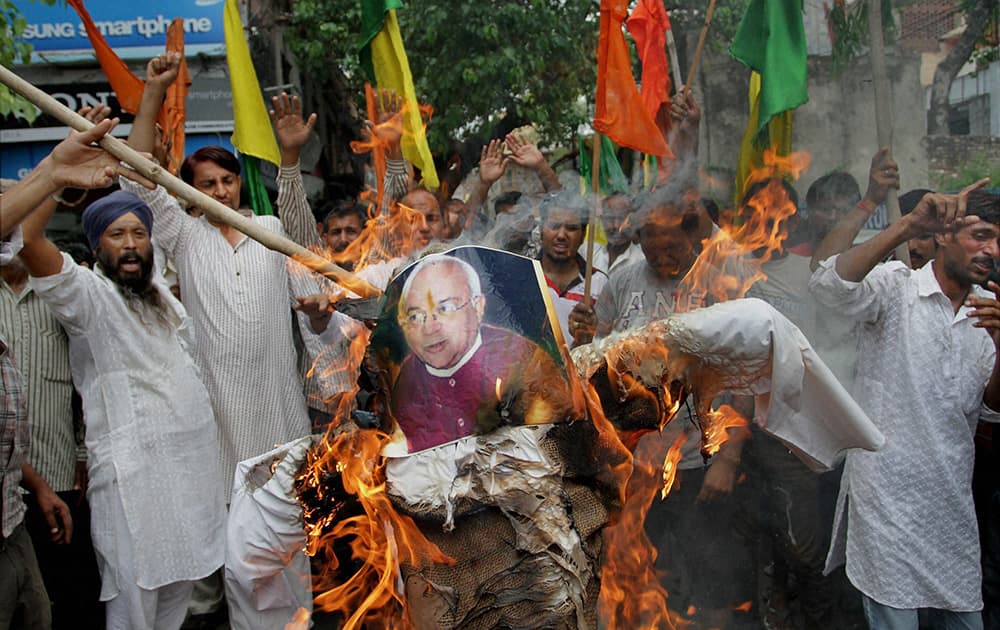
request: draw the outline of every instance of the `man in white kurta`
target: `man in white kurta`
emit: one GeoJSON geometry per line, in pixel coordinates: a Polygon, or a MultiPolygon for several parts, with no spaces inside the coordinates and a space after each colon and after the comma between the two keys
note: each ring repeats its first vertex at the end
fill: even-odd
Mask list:
{"type": "Polygon", "coordinates": [[[101,601],[107,601],[108,628],[177,629],[183,620],[194,581],[217,571],[224,559],[223,535],[225,508],[217,455],[216,428],[209,398],[192,359],[193,329],[184,309],[152,271],[151,216],[138,198],[120,190],[92,204],[83,215],[84,230],[101,263],[95,272],[81,267],[41,237],[41,223],[25,229],[25,247],[22,256],[32,275],[31,286],[68,333],[72,378],[81,395],[87,427],[88,497],[92,512],[92,536],[102,578],[101,601]]]}
{"type": "Polygon", "coordinates": [[[917,608],[937,609],[932,615],[965,625],[953,627],[981,628],[981,577],[978,533],[971,492],[974,429],[978,420],[998,421],[1000,415],[985,405],[991,398],[996,359],[995,326],[986,316],[997,305],[992,295],[971,283],[983,280],[998,256],[1000,201],[994,194],[975,207],[971,196],[969,214],[976,208],[978,222],[956,219],[956,196],[928,195],[913,213],[868,242],[823,262],[810,281],[813,294],[826,306],[861,324],[855,397],[886,437],[885,447],[877,452],[850,451],[845,465],[827,571],[846,560],[848,578],[865,596],[865,612],[872,627],[917,628],[917,608]],[[935,232],[940,247],[936,258],[915,272],[899,262],[875,265],[888,251],[921,229],[935,232]]]}

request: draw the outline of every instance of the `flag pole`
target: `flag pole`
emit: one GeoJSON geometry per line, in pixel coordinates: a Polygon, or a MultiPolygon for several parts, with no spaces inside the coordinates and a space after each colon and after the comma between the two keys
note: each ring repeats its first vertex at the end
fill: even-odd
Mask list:
{"type": "MultiPolygon", "coordinates": [[[[885,59],[881,5],[881,0],[868,0],[867,4],[869,21],[870,51],[875,99],[876,126],[878,142],[878,148],[889,147],[889,153],[891,157],[893,136],[893,115],[889,82],[885,59]]],[[[896,189],[890,187],[885,201],[887,209],[888,220],[891,225],[902,218],[896,189]]],[[[905,242],[895,248],[895,258],[910,266],[909,250],[905,242]]]]}
{"type": "Polygon", "coordinates": [[[687,82],[683,85],[689,92],[691,88],[691,83],[693,80],[699,63],[701,54],[707,35],[711,22],[714,11],[716,0],[710,0],[708,8],[706,12],[705,22],[700,34],[687,77],[687,82]]]}
{"type": "MultiPolygon", "coordinates": [[[[155,183],[162,185],[165,189],[202,210],[211,218],[231,226],[270,249],[283,254],[345,287],[363,297],[377,297],[382,293],[363,279],[300,245],[263,227],[172,175],[164,168],[148,159],[117,138],[107,135],[98,142],[109,153],[155,183]]],[[[78,131],[86,131],[94,127],[92,123],[3,66],[0,66],[0,82],[64,124],[78,131]]]]}
{"type": "Polygon", "coordinates": [[[594,247],[598,209],[600,202],[600,163],[601,133],[595,129],[593,137],[591,178],[592,202],[589,212],[587,239],[587,250],[583,301],[585,305],[590,306],[591,302],[590,295],[593,265],[594,247]]]}
{"type": "Polygon", "coordinates": [[[678,58],[676,43],[672,31],[671,27],[666,30],[666,40],[671,67],[672,75],[672,81],[675,93],[679,91],[680,87],[684,85],[678,58]]]}

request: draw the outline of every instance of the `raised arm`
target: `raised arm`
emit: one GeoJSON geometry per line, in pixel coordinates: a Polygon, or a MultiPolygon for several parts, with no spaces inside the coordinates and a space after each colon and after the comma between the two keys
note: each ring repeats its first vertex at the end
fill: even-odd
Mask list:
{"type": "Polygon", "coordinates": [[[549,192],[563,188],[557,175],[547,162],[543,155],[535,144],[524,142],[513,133],[509,133],[505,138],[507,147],[511,150],[510,160],[523,167],[534,171],[543,185],[545,192],[549,192]]]}
{"type": "Polygon", "coordinates": [[[701,117],[701,110],[693,95],[689,89],[682,87],[672,100],[669,112],[671,123],[670,131],[665,138],[679,162],[692,157],[696,163],[698,156],[699,129],[701,117]]]}
{"type": "Polygon", "coordinates": [[[152,153],[155,149],[157,136],[156,121],[167,90],[172,83],[177,79],[180,67],[181,57],[178,52],[167,52],[151,59],[148,63],[146,69],[146,82],[138,110],[128,140],[131,147],[136,150],[152,153]]]}
{"type": "MultiPolygon", "coordinates": [[[[31,173],[4,193],[0,205],[0,230],[5,237],[36,209],[40,209],[64,188],[103,188],[111,185],[118,174],[124,174],[148,184],[145,179],[120,166],[119,161],[94,143],[113,129],[118,119],[102,121],[89,131],[81,133],[73,133],[56,147],[31,173]]],[[[54,201],[49,212],[55,209],[54,201]]],[[[47,223],[47,216],[41,224],[47,223]]]]}
{"type": "Polygon", "coordinates": [[[899,173],[897,164],[889,155],[889,148],[882,148],[873,156],[870,167],[868,188],[862,200],[841,219],[835,225],[816,249],[810,265],[812,270],[816,269],[820,262],[851,247],[856,237],[876,208],[884,202],[890,188],[899,188],[899,173]]]}
{"type": "Polygon", "coordinates": [[[484,210],[489,190],[495,182],[503,176],[510,158],[503,158],[503,141],[495,139],[482,148],[478,171],[478,180],[467,202],[468,211],[465,229],[469,229],[473,224],[475,217],[481,213],[489,215],[488,210],[484,210]]]}
{"type": "Polygon", "coordinates": [[[927,233],[935,234],[948,231],[956,231],[967,225],[975,222],[978,218],[966,216],[966,199],[970,191],[983,187],[989,180],[985,179],[963,189],[959,194],[950,195],[931,193],[924,196],[913,211],[869,240],[845,251],[836,259],[836,272],[842,279],[853,282],[859,282],[883,259],[899,245],[916,236],[927,233]]]}
{"type": "Polygon", "coordinates": [[[299,161],[300,151],[309,139],[317,118],[314,112],[307,120],[303,120],[301,103],[298,96],[290,97],[283,91],[280,96],[271,98],[273,107],[269,112],[281,152],[281,164],[277,178],[278,194],[277,202],[279,218],[285,231],[293,241],[305,247],[320,246],[320,239],[303,184],[299,161]]]}

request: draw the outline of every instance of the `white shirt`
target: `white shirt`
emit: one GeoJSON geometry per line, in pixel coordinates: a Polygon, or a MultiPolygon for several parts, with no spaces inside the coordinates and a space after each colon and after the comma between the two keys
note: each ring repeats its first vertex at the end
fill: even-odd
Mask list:
{"type": "MultiPolygon", "coordinates": [[[[284,254],[270,250],[254,240],[244,236],[234,248],[205,218],[196,219],[186,215],[161,186],[152,191],[121,178],[122,187],[139,195],[153,210],[155,239],[177,266],[184,305],[189,310],[199,341],[194,357],[210,395],[218,424],[224,487],[229,491],[237,463],[309,433],[309,424],[301,379],[298,374],[289,298],[289,278],[284,254]]],[[[276,217],[257,216],[252,219],[272,231],[285,234],[276,217]]]]}
{"type": "Polygon", "coordinates": [[[93,516],[92,535],[102,574],[102,601],[115,596],[120,588],[115,569],[125,562],[132,563],[138,586],[150,590],[176,581],[200,579],[210,574],[223,563],[225,502],[218,459],[218,444],[208,392],[200,379],[190,352],[193,336],[192,325],[183,307],[160,282],[153,283],[173,323],[168,327],[147,309],[141,316],[126,303],[115,284],[102,274],[78,266],[64,253],[61,271],[55,275],[30,279],[32,288],[43,299],[69,335],[71,371],[84,405],[89,480],[88,497],[93,516]],[[128,539],[135,555],[131,557],[119,553],[119,541],[128,539]],[[117,531],[114,516],[123,510],[128,531],[117,531]]]}
{"type": "Polygon", "coordinates": [[[616,257],[613,263],[609,263],[609,255],[606,245],[596,245],[594,253],[593,262],[594,268],[599,269],[609,276],[612,270],[635,261],[645,259],[640,246],[636,243],[630,243],[627,249],[616,257]]]}
{"type": "Polygon", "coordinates": [[[971,490],[974,427],[979,419],[997,421],[1000,417],[983,405],[982,396],[995,362],[995,346],[986,331],[973,327],[965,305],[956,313],[934,277],[933,262],[914,272],[898,261],[877,266],[860,282],[845,281],[836,273],[836,256],[820,264],[809,284],[816,299],[859,324],[859,351],[854,396],[887,438],[885,447],[877,453],[849,452],[841,485],[827,569],[846,561],[848,577],[859,590],[879,602],[900,609],[930,607],[958,611],[974,611],[982,608],[979,544],[971,490]]]}

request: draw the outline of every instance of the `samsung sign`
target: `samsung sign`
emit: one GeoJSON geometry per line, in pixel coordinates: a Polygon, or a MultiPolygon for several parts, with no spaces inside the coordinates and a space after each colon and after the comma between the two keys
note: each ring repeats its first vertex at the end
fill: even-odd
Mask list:
{"type": "MultiPolygon", "coordinates": [[[[92,0],[84,4],[96,26],[112,48],[123,58],[148,58],[163,51],[167,28],[175,17],[183,18],[186,57],[195,54],[224,55],[223,0],[149,0],[140,3],[111,0],[92,0]]],[[[35,2],[21,2],[17,5],[28,22],[22,38],[34,48],[32,61],[67,59],[93,58],[92,48],[81,20],[72,8],[62,3],[51,6],[35,2]]]]}

